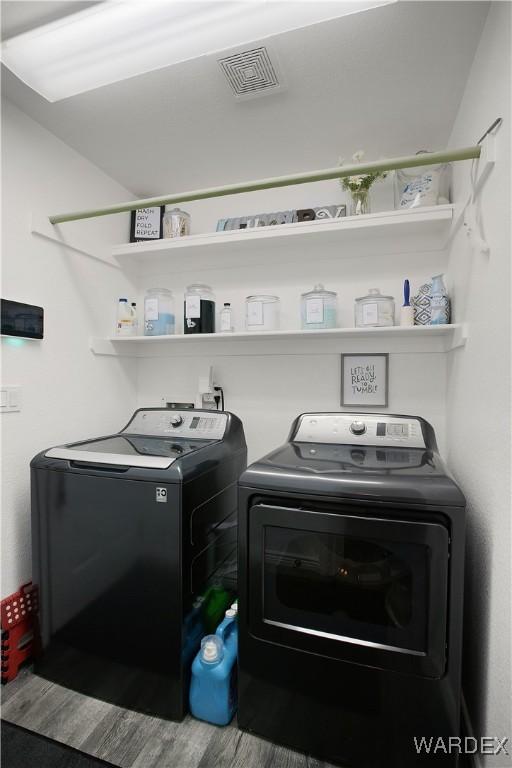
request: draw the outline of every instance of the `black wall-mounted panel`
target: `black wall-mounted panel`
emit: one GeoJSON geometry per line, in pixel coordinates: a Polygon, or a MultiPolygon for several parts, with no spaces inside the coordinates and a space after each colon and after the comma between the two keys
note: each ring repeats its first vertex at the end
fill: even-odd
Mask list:
{"type": "Polygon", "coordinates": [[[1,299],[1,334],[34,339],[42,339],[44,334],[44,311],[42,307],[13,301],[4,299],[1,299]]]}

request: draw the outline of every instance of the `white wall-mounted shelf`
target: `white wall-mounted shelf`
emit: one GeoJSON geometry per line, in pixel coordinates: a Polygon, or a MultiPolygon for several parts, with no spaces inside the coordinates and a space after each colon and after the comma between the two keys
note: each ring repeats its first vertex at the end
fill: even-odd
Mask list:
{"type": "Polygon", "coordinates": [[[200,234],[180,238],[113,246],[111,255],[120,267],[139,275],[162,272],[175,273],[193,270],[209,270],[254,265],[263,265],[312,259],[349,258],[390,254],[438,251],[444,248],[448,238],[453,217],[453,205],[440,205],[430,207],[390,211],[338,219],[278,225],[271,227],[200,234]]]}
{"type": "Polygon", "coordinates": [[[298,330],[255,332],[237,332],[229,334],[211,334],[155,336],[92,338],[90,345],[93,352],[98,355],[115,355],[137,357],[210,354],[219,355],[318,354],[335,353],[341,351],[359,351],[419,353],[447,352],[464,345],[467,336],[466,327],[462,324],[451,325],[377,328],[347,328],[307,331],[298,330]]]}

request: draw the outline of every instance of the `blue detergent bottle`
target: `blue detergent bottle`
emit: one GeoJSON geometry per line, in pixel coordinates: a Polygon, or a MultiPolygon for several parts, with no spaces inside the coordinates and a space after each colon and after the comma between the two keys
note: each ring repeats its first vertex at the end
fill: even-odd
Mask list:
{"type": "Polygon", "coordinates": [[[233,717],[237,706],[236,687],[238,635],[235,610],[228,610],[224,619],[217,629],[215,635],[206,635],[201,642],[201,648],[192,665],[192,678],[190,688],[190,710],[193,716],[216,725],[227,725],[233,717]]]}

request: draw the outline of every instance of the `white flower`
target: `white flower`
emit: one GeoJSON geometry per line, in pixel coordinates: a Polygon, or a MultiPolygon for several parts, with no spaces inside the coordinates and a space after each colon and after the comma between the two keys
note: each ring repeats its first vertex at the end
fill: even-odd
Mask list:
{"type": "Polygon", "coordinates": [[[363,150],[358,150],[358,151],[354,153],[352,158],[354,161],[355,162],[360,162],[364,156],[364,154],[365,154],[363,150]]]}

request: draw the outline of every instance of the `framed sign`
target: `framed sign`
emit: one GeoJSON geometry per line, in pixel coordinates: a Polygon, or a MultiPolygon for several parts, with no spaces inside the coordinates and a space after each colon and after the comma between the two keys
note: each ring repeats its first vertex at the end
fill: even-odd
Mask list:
{"type": "Polygon", "coordinates": [[[348,406],[388,406],[388,354],[341,354],[341,405],[348,406]]]}
{"type": "Polygon", "coordinates": [[[132,210],[131,215],[130,242],[137,242],[150,240],[161,239],[163,234],[162,227],[162,221],[165,210],[165,206],[154,207],[132,210]]]}

